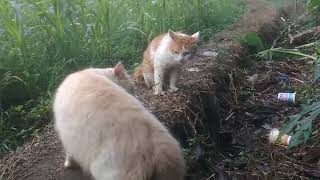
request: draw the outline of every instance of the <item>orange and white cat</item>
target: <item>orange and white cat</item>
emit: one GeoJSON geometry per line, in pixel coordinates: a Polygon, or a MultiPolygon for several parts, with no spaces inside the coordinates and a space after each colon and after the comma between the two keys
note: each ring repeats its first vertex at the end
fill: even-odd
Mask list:
{"type": "Polygon", "coordinates": [[[183,33],[170,31],[169,32],[158,36],[153,39],[149,45],[144,53],[143,60],[142,64],[136,68],[133,74],[133,80],[138,81],[144,80],[148,88],[154,87],[155,94],[161,94],[163,89],[164,83],[164,77],[169,77],[169,88],[173,91],[178,91],[178,88],[176,87],[176,83],[182,64],[187,60],[191,58],[193,54],[195,54],[198,45],[199,39],[199,31],[191,36],[183,33]]]}
{"type": "Polygon", "coordinates": [[[185,163],[180,145],[169,132],[135,97],[128,93],[132,88],[132,84],[122,64],[118,64],[112,69],[87,69],[68,75],[58,88],[55,96],[54,103],[55,127],[62,142],[66,153],[65,167],[80,166],[84,171],[90,173],[95,180],[183,180],[185,175],[185,163]],[[129,83],[124,86],[118,84],[126,81],[129,83]]]}

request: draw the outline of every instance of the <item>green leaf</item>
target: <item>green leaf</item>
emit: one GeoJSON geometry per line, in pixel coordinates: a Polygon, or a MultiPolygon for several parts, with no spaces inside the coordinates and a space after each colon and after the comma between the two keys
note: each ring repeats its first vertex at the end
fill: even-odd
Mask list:
{"type": "Polygon", "coordinates": [[[291,132],[296,125],[298,121],[299,121],[302,116],[302,114],[296,114],[298,115],[290,116],[289,119],[289,123],[286,124],[281,130],[281,132],[283,132],[287,134],[291,132]]]}
{"type": "Polygon", "coordinates": [[[251,33],[247,33],[243,38],[242,36],[242,41],[248,45],[249,46],[253,47],[257,49],[257,51],[261,51],[265,49],[265,47],[261,39],[258,34],[254,32],[249,32],[251,33]]]}
{"type": "MultiPolygon", "coordinates": [[[[292,136],[290,141],[289,146],[288,148],[291,149],[294,147],[295,147],[304,142],[308,141],[312,134],[312,123],[313,119],[305,119],[302,124],[303,125],[298,126],[296,130],[298,131],[292,136]]],[[[319,112],[318,115],[320,112],[318,109],[319,112]]]]}
{"type": "Polygon", "coordinates": [[[315,116],[319,115],[317,113],[320,109],[320,102],[314,102],[313,104],[309,105],[301,105],[302,109],[302,111],[298,114],[288,117],[290,118],[289,123],[288,123],[280,130],[283,131],[285,133],[290,133],[296,125],[301,118],[307,114],[310,113],[310,116],[306,117],[309,118],[313,118],[312,120],[316,118],[317,117],[313,117],[315,114],[315,116]]]}
{"type": "Polygon", "coordinates": [[[299,56],[306,57],[314,60],[318,59],[315,56],[311,55],[305,54],[301,52],[297,49],[287,49],[279,47],[280,48],[272,48],[258,53],[258,55],[260,55],[267,52],[275,52],[289,54],[299,56]]]}
{"type": "Polygon", "coordinates": [[[315,63],[316,63],[315,68],[315,70],[313,82],[316,82],[320,77],[320,62],[318,58],[315,63]]]}
{"type": "Polygon", "coordinates": [[[309,0],[308,4],[307,7],[308,5],[308,10],[313,13],[319,13],[320,11],[320,0],[309,0]]]}
{"type": "Polygon", "coordinates": [[[290,117],[290,121],[281,129],[281,132],[288,134],[293,130],[294,130],[294,132],[290,141],[289,148],[290,149],[299,145],[300,144],[309,140],[311,136],[312,132],[312,122],[319,116],[320,112],[320,102],[314,102],[313,104],[309,105],[301,105],[302,109],[300,113],[290,117]],[[299,120],[302,118],[301,122],[299,120]]]}

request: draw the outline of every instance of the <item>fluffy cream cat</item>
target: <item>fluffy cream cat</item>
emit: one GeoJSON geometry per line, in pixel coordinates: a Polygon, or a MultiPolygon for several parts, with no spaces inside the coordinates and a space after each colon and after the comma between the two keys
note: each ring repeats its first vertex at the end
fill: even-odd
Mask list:
{"type": "Polygon", "coordinates": [[[117,64],[114,69],[87,69],[68,75],[57,90],[55,97],[54,104],[55,126],[66,152],[66,159],[65,166],[70,167],[78,165],[85,171],[89,173],[97,180],[183,180],[185,173],[185,163],[179,143],[172,136],[164,126],[149,112],[144,107],[135,97],[126,92],[130,92],[132,88],[131,83],[122,64],[117,64]],[[129,83],[120,84],[126,81],[129,83]]]}
{"type": "Polygon", "coordinates": [[[133,74],[133,79],[136,81],[140,81],[144,80],[148,88],[154,86],[155,94],[161,94],[163,89],[164,82],[164,78],[168,75],[170,83],[169,82],[169,87],[171,91],[178,91],[178,88],[176,87],[176,83],[180,70],[182,64],[191,57],[196,51],[198,45],[199,39],[199,32],[192,35],[188,35],[183,33],[170,31],[169,32],[158,36],[153,39],[147,48],[144,53],[143,60],[142,64],[136,68],[133,74]]]}

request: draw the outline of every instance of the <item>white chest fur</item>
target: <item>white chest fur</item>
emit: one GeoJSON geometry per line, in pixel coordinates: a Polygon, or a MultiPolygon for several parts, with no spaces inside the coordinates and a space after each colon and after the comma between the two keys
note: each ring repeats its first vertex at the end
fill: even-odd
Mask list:
{"type": "Polygon", "coordinates": [[[174,66],[180,64],[183,58],[181,54],[177,54],[173,52],[169,49],[169,47],[173,40],[171,39],[169,35],[166,35],[162,40],[159,47],[156,51],[154,55],[154,62],[155,68],[159,67],[159,66],[163,68],[163,67],[174,66]]]}

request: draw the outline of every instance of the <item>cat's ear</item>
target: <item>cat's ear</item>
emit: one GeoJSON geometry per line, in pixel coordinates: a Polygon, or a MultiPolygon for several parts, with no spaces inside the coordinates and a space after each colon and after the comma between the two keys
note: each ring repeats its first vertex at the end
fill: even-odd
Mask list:
{"type": "Polygon", "coordinates": [[[115,76],[120,78],[124,76],[125,72],[125,70],[124,65],[120,62],[114,67],[113,72],[115,76]]]}
{"type": "Polygon", "coordinates": [[[197,39],[197,41],[199,41],[199,37],[200,35],[199,31],[195,33],[191,36],[197,39]]]}
{"type": "Polygon", "coordinates": [[[176,36],[175,32],[171,31],[170,29],[168,32],[168,33],[171,38],[171,39],[176,40],[177,38],[177,34],[176,36]]]}

